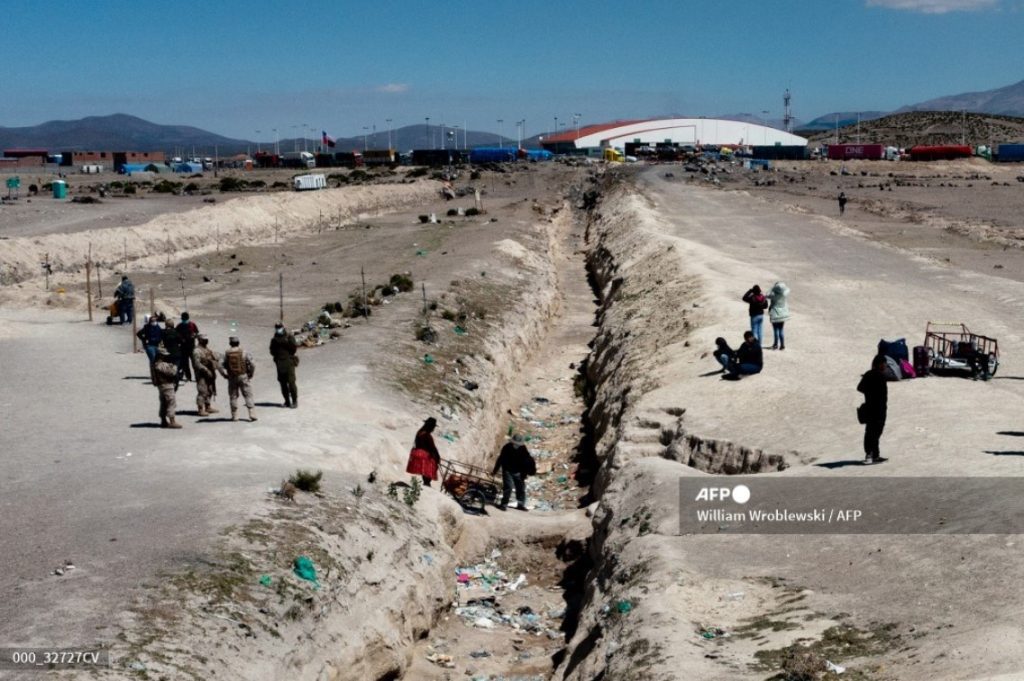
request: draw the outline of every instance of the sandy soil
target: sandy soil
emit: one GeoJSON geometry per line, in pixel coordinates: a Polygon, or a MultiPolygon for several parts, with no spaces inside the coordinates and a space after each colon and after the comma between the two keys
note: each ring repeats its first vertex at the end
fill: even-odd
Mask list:
{"type": "MultiPolygon", "coordinates": [[[[623,281],[604,290],[612,296],[606,320],[651,315],[641,294],[653,279],[691,279],[691,294],[674,305],[657,307],[661,316],[682,316],[692,330],[682,337],[668,338],[664,323],[642,324],[617,350],[630,370],[610,373],[610,379],[642,391],[622,412],[621,425],[609,431],[603,453],[611,482],[595,520],[595,541],[605,562],[615,557],[618,578],[591,583],[587,609],[561,672],[571,679],[590,678],[601,671],[614,678],[675,679],[682,667],[698,678],[763,679],[780,668],[753,658],[756,651],[778,651],[797,640],[820,641],[827,630],[846,625],[870,643],[839,650],[836,661],[850,667],[858,679],[983,679],[1020,673],[1023,647],[1017,622],[1024,604],[1004,586],[1022,571],[1017,541],[998,537],[747,537],[678,536],[678,476],[703,474],[656,457],[675,458],[709,445],[739,461],[762,451],[783,457],[789,466],[781,476],[1010,476],[1018,473],[1012,440],[1020,393],[1014,363],[1021,337],[1014,313],[1024,293],[1017,281],[968,271],[872,240],[835,218],[796,213],[762,198],[689,186],[652,169],[642,179],[645,197],[620,196],[601,205],[602,229],[617,264],[607,268],[623,281]],[[853,389],[879,338],[906,337],[911,345],[921,342],[925,320],[961,319],[999,338],[1006,374],[989,384],[937,377],[892,385],[884,451],[892,461],[876,469],[859,467],[860,430],[852,416],[860,397],[853,389]],[[747,312],[739,297],[753,282],[768,285],[782,278],[793,290],[786,352],[767,352],[765,372],[737,383],[721,381],[708,352],[716,335],[739,338],[747,312]],[[631,617],[610,617],[601,608],[624,598],[635,604],[631,617]],[[645,351],[660,336],[665,348],[654,356],[645,351]],[[675,252],[674,263],[653,257],[653,253],[675,252]],[[631,237],[622,224],[632,225],[645,236],[631,237]],[[657,375],[657,388],[643,388],[649,375],[657,375]]],[[[1007,270],[1021,267],[1020,252],[1006,252],[1007,270]]]]}

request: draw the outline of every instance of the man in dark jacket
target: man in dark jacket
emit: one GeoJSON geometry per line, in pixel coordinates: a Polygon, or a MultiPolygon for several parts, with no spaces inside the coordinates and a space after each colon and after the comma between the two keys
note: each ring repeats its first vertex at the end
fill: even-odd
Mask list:
{"type": "Polygon", "coordinates": [[[132,323],[134,314],[134,306],[135,292],[133,284],[126,275],[122,277],[121,282],[113,294],[117,302],[119,319],[119,324],[132,323]]]}
{"type": "Polygon", "coordinates": [[[722,361],[728,357],[724,354],[718,357],[718,361],[722,363],[728,374],[722,378],[737,380],[742,376],[760,373],[763,367],[763,355],[761,345],[752,332],[748,331],[744,333],[744,342],[740,345],[731,361],[722,361]]]}
{"type": "Polygon", "coordinates": [[[191,361],[195,349],[196,339],[199,333],[197,325],[191,320],[188,312],[183,312],[181,316],[181,322],[177,325],[176,330],[180,343],[179,381],[183,376],[185,381],[192,381],[191,361]]]}
{"type": "Polygon", "coordinates": [[[495,475],[500,468],[503,478],[503,494],[499,510],[506,510],[514,486],[517,502],[517,509],[526,512],[525,477],[536,474],[536,464],[526,447],[522,436],[517,434],[502,448],[491,475],[495,475]]]}
{"type": "Polygon", "coordinates": [[[142,341],[143,348],[147,355],[151,366],[156,360],[159,346],[163,337],[163,331],[156,316],[150,316],[147,321],[137,333],[137,337],[142,341]]]}
{"type": "Polygon", "coordinates": [[[865,464],[881,463],[888,460],[880,456],[879,443],[885,424],[887,413],[887,384],[885,373],[887,364],[885,356],[877,355],[872,362],[872,368],[863,375],[857,387],[858,391],[864,394],[865,400],[858,411],[865,426],[864,440],[865,464]]]}
{"type": "Polygon", "coordinates": [[[275,326],[275,333],[270,343],[269,350],[274,360],[277,371],[277,377],[284,400],[284,406],[288,408],[297,408],[297,386],[295,369],[298,363],[297,350],[297,345],[293,335],[287,332],[282,323],[278,322],[275,326]]]}

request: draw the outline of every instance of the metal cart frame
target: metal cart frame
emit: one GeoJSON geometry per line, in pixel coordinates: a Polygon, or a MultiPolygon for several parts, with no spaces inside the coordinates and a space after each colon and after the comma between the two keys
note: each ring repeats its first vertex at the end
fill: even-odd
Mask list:
{"type": "Polygon", "coordinates": [[[971,332],[965,324],[957,322],[930,322],[926,323],[926,331],[924,344],[928,352],[931,371],[971,371],[970,363],[959,353],[959,345],[964,343],[981,353],[988,356],[989,364],[989,376],[994,376],[999,366],[999,356],[998,341],[994,338],[971,332]]]}
{"type": "Polygon", "coordinates": [[[495,504],[500,492],[500,483],[491,475],[489,470],[481,467],[452,460],[442,460],[439,469],[442,488],[456,500],[465,511],[479,514],[486,513],[485,508],[487,503],[495,504]]]}

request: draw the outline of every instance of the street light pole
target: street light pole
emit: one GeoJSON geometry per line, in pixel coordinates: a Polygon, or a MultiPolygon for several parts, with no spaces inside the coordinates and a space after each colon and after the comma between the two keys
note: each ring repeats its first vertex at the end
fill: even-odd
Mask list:
{"type": "Polygon", "coordinates": [[[279,139],[279,132],[277,128],[272,129],[275,135],[275,156],[280,156],[279,139]]]}
{"type": "MultiPolygon", "coordinates": [[[[425,138],[430,136],[431,140],[431,144],[432,144],[431,148],[433,148],[432,138],[430,132],[429,126],[429,122],[430,118],[425,116],[425,138]]],[[[424,143],[426,145],[426,138],[424,143]]]]}
{"type": "Polygon", "coordinates": [[[762,120],[763,144],[767,144],[767,124],[766,117],[770,112],[767,110],[762,110],[762,120]]]}
{"type": "Polygon", "coordinates": [[[576,129],[576,139],[578,140],[580,135],[579,134],[579,123],[581,119],[581,113],[575,113],[573,117],[576,129]]]}
{"type": "Polygon", "coordinates": [[[498,119],[497,122],[499,126],[499,148],[503,147],[503,128],[502,130],[503,119],[498,119]]]}
{"type": "Polygon", "coordinates": [[[261,153],[260,142],[259,137],[261,133],[261,131],[259,130],[255,130],[255,131],[257,138],[257,154],[261,153]]]}
{"type": "Polygon", "coordinates": [[[363,126],[362,128],[364,132],[364,152],[366,152],[368,148],[367,141],[367,132],[370,128],[367,126],[363,126]]]}
{"type": "Polygon", "coordinates": [[[387,117],[386,122],[388,125],[388,149],[390,153],[392,146],[392,119],[387,117]]]}

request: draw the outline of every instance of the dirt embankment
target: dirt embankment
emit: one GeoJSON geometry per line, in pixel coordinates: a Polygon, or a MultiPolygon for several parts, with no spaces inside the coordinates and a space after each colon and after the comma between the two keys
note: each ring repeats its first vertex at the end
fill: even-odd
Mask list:
{"type": "Polygon", "coordinates": [[[240,244],[266,243],[343,224],[362,215],[372,215],[428,203],[436,196],[438,183],[424,180],[411,184],[358,187],[299,193],[280,193],[255,196],[218,205],[204,206],[180,213],[163,214],[141,225],[88,230],[74,233],[7,239],[0,250],[0,284],[9,285],[42,278],[41,264],[48,261],[55,275],[50,282],[58,287],[63,275],[82,278],[91,243],[93,262],[103,263],[109,269],[125,267],[126,262],[132,270],[159,269],[172,259],[193,256],[240,244]]]}
{"type": "MultiPolygon", "coordinates": [[[[389,486],[386,474],[374,480],[356,474],[334,477],[324,497],[301,495],[297,504],[269,499],[258,516],[226,534],[216,560],[200,562],[184,573],[172,575],[140,597],[113,656],[124,663],[114,676],[156,678],[275,678],[393,680],[408,674],[415,648],[455,599],[454,570],[514,534],[508,527],[469,519],[451,500],[432,490],[418,494],[403,483],[389,486]],[[319,572],[315,584],[285,570],[299,554],[310,557],[319,572]]],[[[493,456],[493,443],[501,436],[518,377],[537,352],[562,301],[556,263],[572,219],[554,193],[534,209],[528,233],[517,239],[497,240],[492,253],[480,261],[480,278],[454,280],[429,320],[445,338],[428,346],[408,338],[390,340],[390,356],[377,367],[424,412],[438,414],[438,433],[445,458],[481,463],[493,456]],[[451,334],[451,325],[466,313],[466,335],[451,334]],[[492,287],[502,294],[482,315],[481,296],[493,296],[492,287]],[[438,319],[448,309],[457,319],[438,319]]]]}

